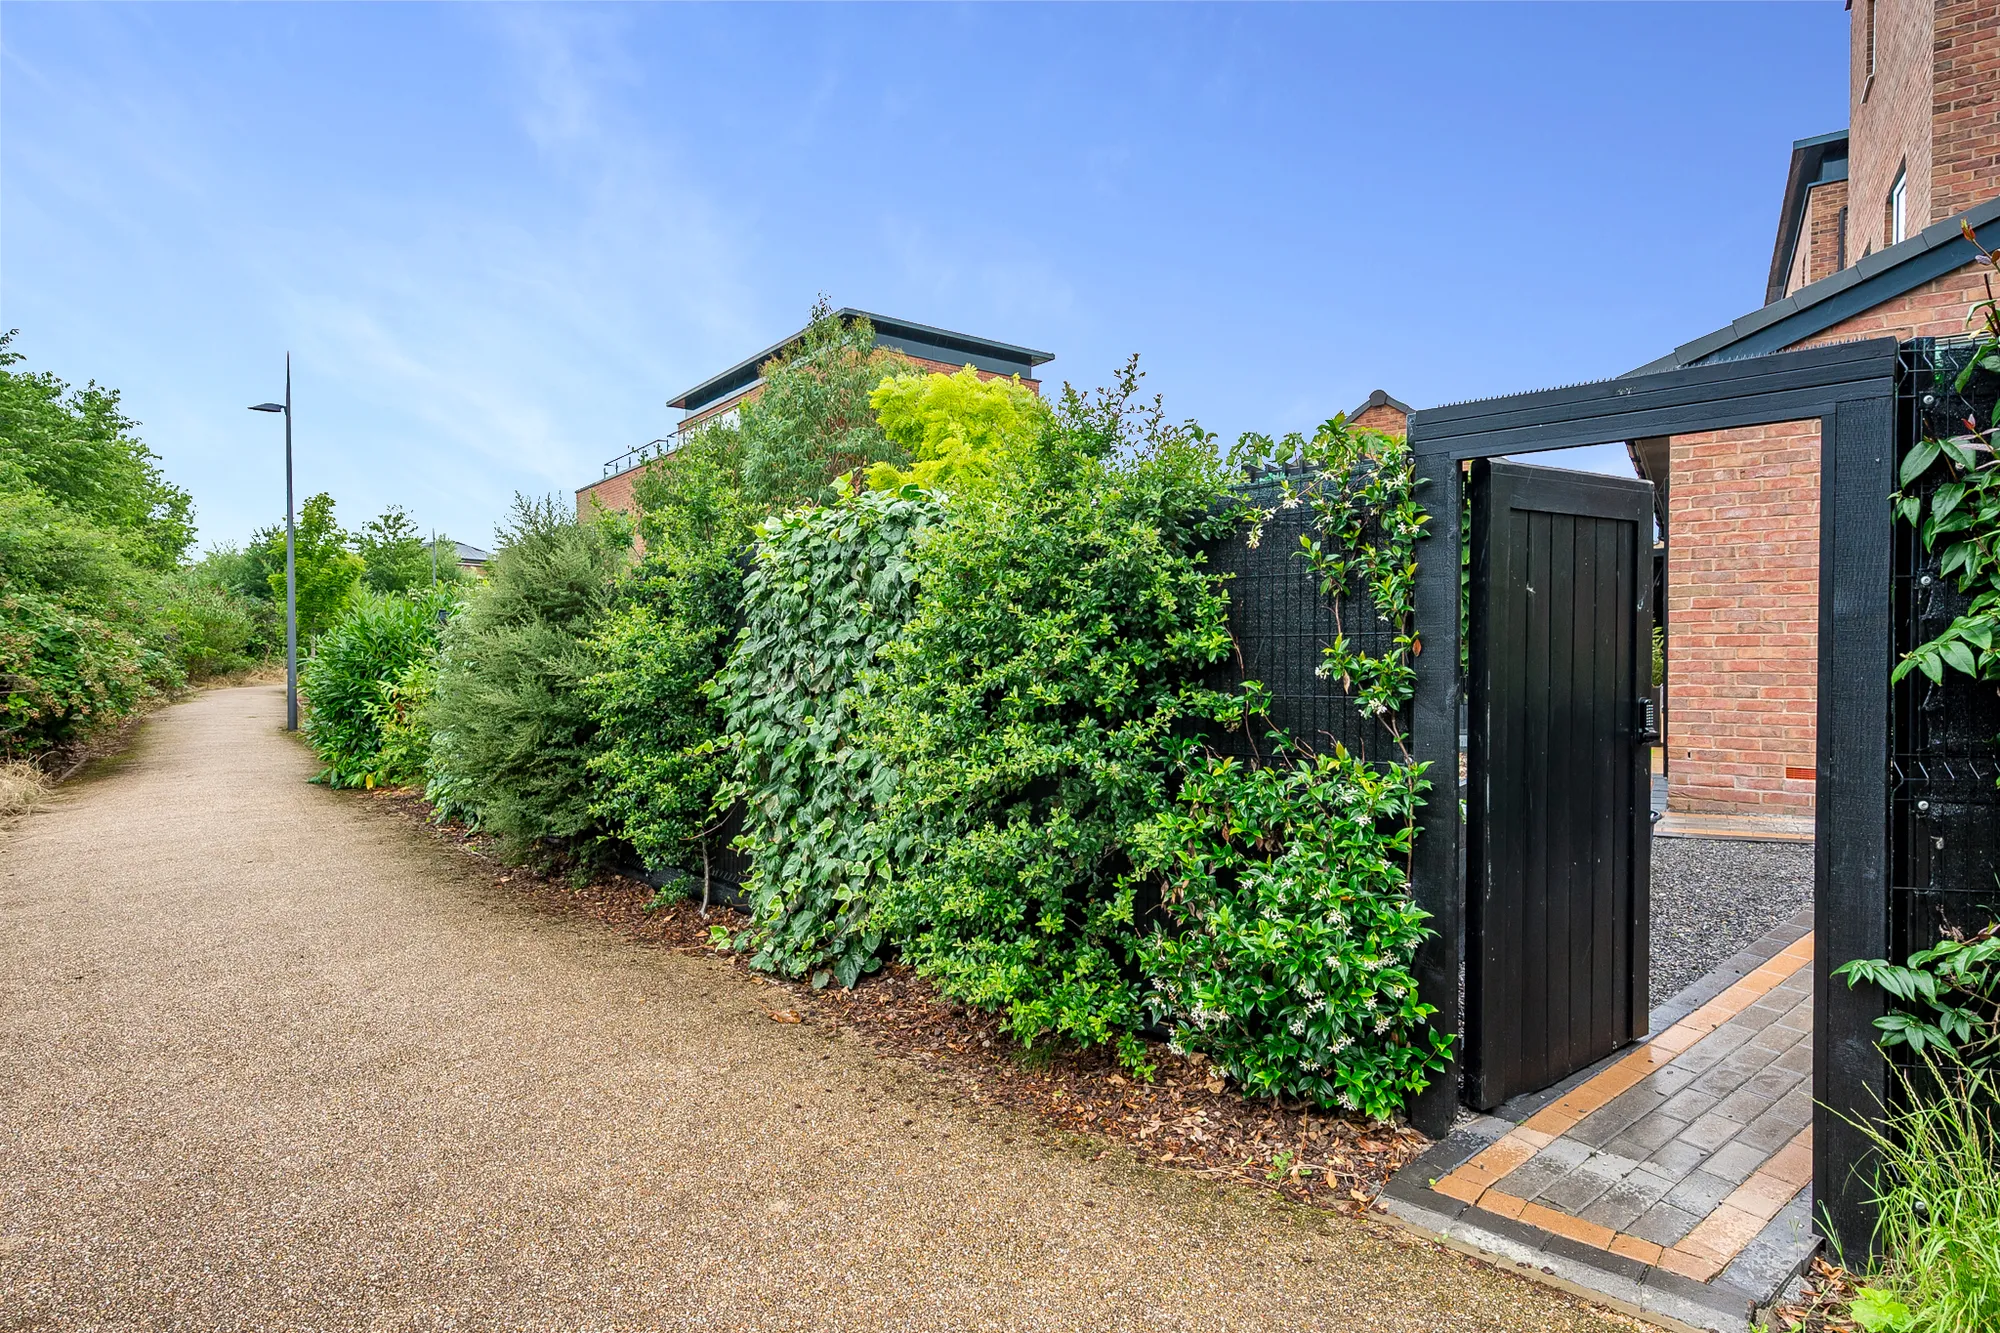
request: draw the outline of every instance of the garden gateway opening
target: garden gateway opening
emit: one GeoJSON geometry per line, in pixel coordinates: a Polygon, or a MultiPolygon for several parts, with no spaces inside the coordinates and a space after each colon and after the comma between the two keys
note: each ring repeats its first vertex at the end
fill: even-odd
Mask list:
{"type": "MultiPolygon", "coordinates": [[[[1412,1121],[1435,1138],[1449,1133],[1462,1101],[1482,1110],[1587,1068],[1647,1033],[1646,914],[1649,814],[1646,756],[1658,718],[1650,707],[1651,486],[1497,460],[1570,447],[1816,419],[1821,441],[1814,905],[1810,940],[1761,968],[1755,1000],[1773,1011],[1791,995],[1811,1008],[1812,1115],[1809,1133],[1772,1150],[1743,1186],[1770,1194],[1811,1170],[1815,1220],[1862,1246],[1872,1230],[1866,1136],[1851,1122],[1875,1119],[1887,1094],[1889,1067],[1874,1045],[1882,995],[1830,980],[1833,965],[1891,952],[1891,670],[1896,649],[1893,514],[1900,400],[1910,381],[1895,340],[1878,339],[1419,411],[1408,429],[1432,534],[1419,553],[1413,754],[1435,774],[1455,771],[1461,746],[1461,504],[1471,499],[1469,618],[1468,808],[1433,797],[1422,812],[1411,887],[1438,930],[1418,957],[1419,991],[1443,1029],[1463,1034],[1451,1068],[1412,1106],[1412,1121]],[[1546,645],[1562,632],[1574,650],[1552,667],[1546,645]]],[[[1616,1252],[1621,1238],[1655,1264],[1701,1266],[1600,1227],[1582,1238],[1616,1252]]],[[[1518,1165],[1547,1142],[1546,1130],[1530,1130],[1492,1165],[1518,1165]]],[[[1545,1125],[1576,1124],[1591,1108],[1557,1102],[1545,1125]]],[[[1611,1081],[1630,1087],[1647,1072],[1622,1061],[1611,1081]]]]}

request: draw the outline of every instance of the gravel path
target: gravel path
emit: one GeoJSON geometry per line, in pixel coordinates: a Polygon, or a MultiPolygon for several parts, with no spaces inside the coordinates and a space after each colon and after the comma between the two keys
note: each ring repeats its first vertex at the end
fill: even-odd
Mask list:
{"type": "Polygon", "coordinates": [[[1294,1210],[1036,1136],[1025,1126],[954,1101],[912,1071],[818,1027],[773,1024],[762,988],[708,960],[637,948],[599,929],[538,915],[396,818],[308,784],[309,756],[277,729],[282,691],[262,686],[209,692],[155,716],[123,759],[102,766],[0,835],[0,1321],[8,1329],[1186,1329],[1579,1330],[1621,1327],[1548,1290],[1370,1224],[1294,1210]]]}
{"type": "Polygon", "coordinates": [[[1654,838],[1651,853],[1651,995],[1657,1006],[1766,933],[1813,899],[1813,848],[1811,844],[1684,838],[1654,838]]]}

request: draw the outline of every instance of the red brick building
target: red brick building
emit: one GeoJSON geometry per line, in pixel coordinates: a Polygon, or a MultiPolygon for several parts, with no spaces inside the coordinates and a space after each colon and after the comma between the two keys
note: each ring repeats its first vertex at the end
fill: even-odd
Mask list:
{"type": "MultiPolygon", "coordinates": [[[[1653,371],[1873,336],[1957,336],[1979,285],[1959,224],[2000,224],[2000,4],[1993,0],[1852,0],[1850,127],[1795,143],[1763,307],[1641,369],[1653,371]]],[[[1815,422],[1631,442],[1635,466],[1656,485],[1668,553],[1666,585],[1669,810],[1686,815],[1810,816],[1814,799],[1820,441],[1815,422]]]]}
{"type": "MultiPolygon", "coordinates": [[[[730,416],[763,390],[762,367],[791,348],[803,333],[803,329],[672,398],[666,405],[683,413],[672,434],[629,451],[604,464],[601,478],[577,490],[578,513],[587,513],[593,504],[630,513],[633,508],[633,486],[646,463],[671,451],[690,428],[730,416]]],[[[949,375],[970,364],[983,379],[1018,376],[1023,384],[1040,392],[1036,368],[1052,360],[1054,354],[844,307],[835,314],[844,320],[868,319],[874,330],[876,346],[898,350],[925,369],[949,375]]]]}
{"type": "Polygon", "coordinates": [[[1383,390],[1377,389],[1358,407],[1347,415],[1347,421],[1352,428],[1370,430],[1400,437],[1406,436],[1410,407],[1389,395],[1383,390]]]}

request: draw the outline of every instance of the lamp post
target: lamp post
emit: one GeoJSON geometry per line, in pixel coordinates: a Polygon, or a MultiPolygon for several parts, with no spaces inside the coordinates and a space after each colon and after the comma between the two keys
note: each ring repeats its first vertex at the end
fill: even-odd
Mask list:
{"type": "Polygon", "coordinates": [[[298,725],[296,593],[295,578],[295,535],[292,446],[292,405],[290,359],[287,352],[285,402],[281,404],[268,402],[252,406],[251,411],[282,413],[285,421],[285,454],[287,519],[286,531],[287,731],[297,731],[298,725]]]}

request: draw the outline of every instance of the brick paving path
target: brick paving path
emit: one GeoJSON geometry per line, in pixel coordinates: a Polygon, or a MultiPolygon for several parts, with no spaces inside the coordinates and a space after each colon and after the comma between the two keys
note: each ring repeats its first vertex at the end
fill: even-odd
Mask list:
{"type": "Polygon", "coordinates": [[[1608,1064],[1469,1155],[1463,1149],[1407,1170],[1385,1205],[1414,1222],[1505,1254],[1535,1240],[1576,1261],[1599,1290],[1688,1318],[1687,1303],[1740,1310],[1769,1297],[1810,1248],[1812,936],[1807,933],[1636,1048],[1608,1064]]]}

